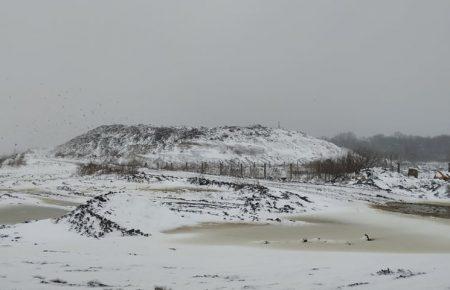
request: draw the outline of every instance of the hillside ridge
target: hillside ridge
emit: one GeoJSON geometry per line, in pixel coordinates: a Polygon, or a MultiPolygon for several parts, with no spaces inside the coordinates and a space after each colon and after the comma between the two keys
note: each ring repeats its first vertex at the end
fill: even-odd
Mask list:
{"type": "Polygon", "coordinates": [[[143,157],[151,161],[173,162],[177,163],[186,162],[245,162],[249,163],[258,162],[280,163],[289,162],[305,163],[313,160],[339,157],[347,151],[327,141],[310,136],[298,131],[282,129],[277,129],[256,125],[243,127],[239,126],[203,127],[170,126],[134,125],[117,125],[103,125],[87,132],[55,148],[54,154],[59,157],[86,159],[92,159],[115,160],[137,156],[143,157]]]}

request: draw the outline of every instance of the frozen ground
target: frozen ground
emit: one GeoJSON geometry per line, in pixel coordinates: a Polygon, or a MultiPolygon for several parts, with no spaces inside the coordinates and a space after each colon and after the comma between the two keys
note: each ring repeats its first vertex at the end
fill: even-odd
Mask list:
{"type": "Polygon", "coordinates": [[[76,175],[76,162],[48,157],[42,152],[27,154],[27,165],[19,168],[0,168],[0,224],[10,224],[0,226],[0,289],[84,289],[88,288],[113,289],[153,289],[156,285],[175,289],[450,289],[448,270],[450,263],[450,227],[447,220],[389,213],[369,208],[369,204],[390,201],[431,201],[448,202],[447,184],[433,181],[429,178],[417,181],[381,171],[359,182],[340,184],[284,183],[197,175],[193,173],[145,171],[133,176],[108,175],[81,177],[76,175]],[[11,225],[15,217],[3,214],[18,206],[46,208],[37,218],[65,215],[57,219],[47,219],[11,225]],[[221,229],[223,222],[230,223],[231,228],[221,229]],[[369,242],[363,237],[366,233],[375,240],[369,242]],[[396,178],[403,183],[399,188],[396,178]]]}

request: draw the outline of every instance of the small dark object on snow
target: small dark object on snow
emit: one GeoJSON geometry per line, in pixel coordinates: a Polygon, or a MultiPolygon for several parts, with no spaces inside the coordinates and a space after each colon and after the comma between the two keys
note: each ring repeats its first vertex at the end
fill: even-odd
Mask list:
{"type": "Polygon", "coordinates": [[[264,244],[269,244],[269,241],[264,241],[264,244]]]}
{"type": "Polygon", "coordinates": [[[370,284],[367,282],[358,282],[356,283],[348,284],[347,287],[354,287],[359,286],[366,285],[370,284]]]}
{"type": "Polygon", "coordinates": [[[391,275],[395,273],[389,268],[385,268],[387,269],[382,269],[377,272],[378,275],[391,275]]]}
{"type": "Polygon", "coordinates": [[[303,243],[307,243],[308,241],[308,239],[307,238],[303,238],[302,241],[303,243]]]}
{"type": "Polygon", "coordinates": [[[412,176],[413,177],[418,178],[419,173],[418,169],[413,168],[409,168],[408,172],[408,176],[412,176]]]}
{"type": "Polygon", "coordinates": [[[97,280],[90,280],[92,281],[88,281],[87,284],[88,287],[105,287],[109,286],[97,280]]]}
{"type": "Polygon", "coordinates": [[[364,234],[365,237],[367,241],[373,241],[373,239],[369,237],[369,235],[368,234],[364,234]]]}
{"type": "Polygon", "coordinates": [[[58,278],[50,280],[50,282],[58,284],[68,284],[66,283],[68,282],[61,279],[58,278]]]}

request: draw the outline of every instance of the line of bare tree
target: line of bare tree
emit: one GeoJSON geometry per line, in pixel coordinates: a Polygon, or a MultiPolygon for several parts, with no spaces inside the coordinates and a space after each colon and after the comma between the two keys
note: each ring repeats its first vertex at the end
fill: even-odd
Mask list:
{"type": "Polygon", "coordinates": [[[356,151],[363,149],[376,152],[388,158],[398,160],[405,160],[413,162],[422,161],[433,161],[450,162],[450,135],[443,135],[432,137],[427,137],[407,135],[400,133],[396,133],[390,136],[380,134],[369,137],[361,138],[350,132],[339,134],[331,138],[325,139],[339,146],[347,148],[356,151]]]}
{"type": "Polygon", "coordinates": [[[379,154],[378,153],[365,149],[357,152],[349,152],[344,156],[338,158],[314,161],[306,165],[306,166],[316,177],[327,180],[334,180],[338,178],[346,178],[352,175],[359,174],[361,170],[379,166],[384,167],[388,167],[390,162],[379,154]]]}

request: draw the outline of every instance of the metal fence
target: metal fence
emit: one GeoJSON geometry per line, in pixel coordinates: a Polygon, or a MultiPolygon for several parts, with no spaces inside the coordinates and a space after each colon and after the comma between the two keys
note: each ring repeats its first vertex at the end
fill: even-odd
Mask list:
{"type": "Polygon", "coordinates": [[[160,170],[178,171],[193,172],[201,174],[230,176],[234,177],[260,179],[279,180],[303,180],[315,177],[313,173],[304,166],[297,164],[289,163],[291,164],[249,163],[241,163],[229,162],[225,163],[219,162],[203,162],[193,163],[187,162],[183,163],[165,162],[146,162],[144,166],[150,168],[160,170]]]}

